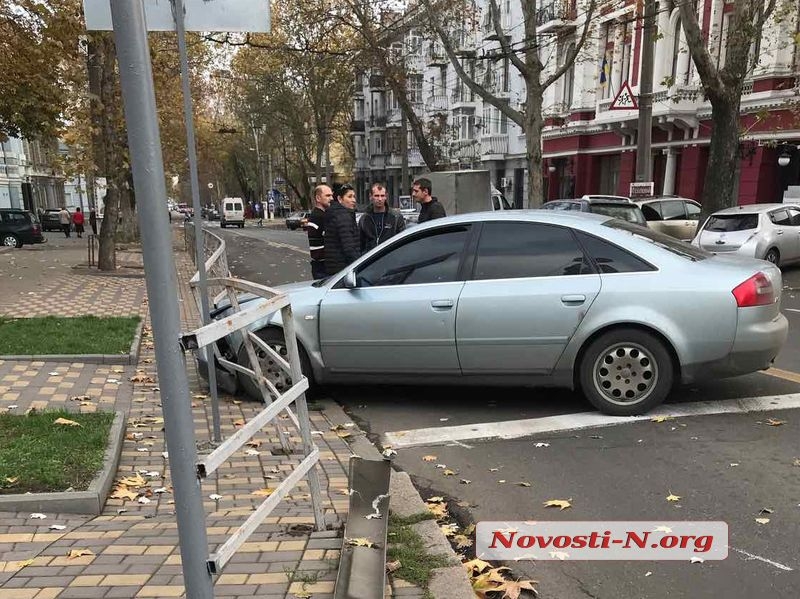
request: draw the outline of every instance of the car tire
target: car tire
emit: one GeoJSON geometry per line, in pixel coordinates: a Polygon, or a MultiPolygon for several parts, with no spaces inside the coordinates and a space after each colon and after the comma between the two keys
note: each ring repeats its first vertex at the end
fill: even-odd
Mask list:
{"type": "Polygon", "coordinates": [[[764,260],[765,260],[774,264],[777,266],[780,264],[780,253],[778,249],[773,247],[769,249],[765,255],[764,260]]]}
{"type": "Polygon", "coordinates": [[[670,352],[662,341],[650,333],[630,328],[621,328],[604,333],[590,344],[584,353],[579,365],[579,379],[581,388],[585,396],[597,409],[606,414],[618,416],[627,416],[643,414],[663,402],[672,388],[675,376],[675,370],[670,352]]]}
{"type": "MultiPolygon", "coordinates": [[[[280,368],[271,357],[258,347],[254,347],[261,364],[262,371],[279,391],[283,392],[292,385],[291,377],[280,368]]],[[[275,327],[269,327],[258,331],[255,333],[282,356],[286,356],[286,350],[283,330],[275,327]]],[[[241,388],[247,396],[257,400],[261,400],[261,393],[255,382],[248,376],[238,372],[237,376],[241,388]]],[[[301,344],[299,350],[302,371],[309,380],[309,385],[313,386],[313,372],[309,358],[301,344]]],[[[245,347],[241,345],[237,357],[237,363],[248,367],[250,363],[245,347]]]]}
{"type": "Polygon", "coordinates": [[[11,247],[18,248],[22,247],[22,243],[20,239],[15,235],[10,233],[7,233],[2,236],[2,245],[6,247],[11,247]]]}

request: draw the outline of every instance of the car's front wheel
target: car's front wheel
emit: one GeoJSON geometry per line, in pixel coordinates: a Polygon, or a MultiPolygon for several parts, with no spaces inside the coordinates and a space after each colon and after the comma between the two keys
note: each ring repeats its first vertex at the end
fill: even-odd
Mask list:
{"type": "Polygon", "coordinates": [[[2,245],[6,247],[10,247],[19,248],[23,246],[19,238],[13,234],[7,233],[2,236],[2,245]]]}
{"type": "Polygon", "coordinates": [[[773,263],[771,264],[779,265],[780,259],[780,254],[777,248],[771,248],[766,254],[764,258],[767,261],[773,263]]]}
{"type": "Polygon", "coordinates": [[[665,400],[673,385],[675,373],[670,353],[663,342],[650,333],[635,329],[616,329],[608,332],[595,339],[585,352],[579,366],[579,378],[582,390],[587,399],[600,411],[610,415],[627,416],[645,413],[665,400]]]}
{"type": "MultiPolygon", "coordinates": [[[[253,344],[263,374],[276,388],[281,393],[285,392],[292,384],[291,376],[282,369],[271,355],[267,354],[263,349],[253,344]]],[[[288,351],[285,344],[283,330],[275,327],[271,327],[255,332],[261,339],[288,362],[288,351]]],[[[245,394],[254,399],[261,399],[261,393],[255,381],[250,377],[238,372],[240,385],[245,394]]],[[[299,349],[302,372],[309,380],[310,385],[314,382],[310,360],[301,345],[299,349]]],[[[237,362],[246,367],[250,367],[250,359],[243,344],[237,355],[237,362]]]]}

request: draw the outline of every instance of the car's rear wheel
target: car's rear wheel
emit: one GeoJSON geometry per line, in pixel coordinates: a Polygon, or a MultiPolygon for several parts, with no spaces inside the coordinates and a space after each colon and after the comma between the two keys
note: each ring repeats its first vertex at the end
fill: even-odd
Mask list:
{"type": "MultiPolygon", "coordinates": [[[[254,344],[254,348],[264,375],[281,393],[285,392],[292,384],[291,376],[283,370],[268,353],[254,344]]],[[[288,354],[282,329],[271,327],[256,332],[256,334],[281,356],[288,361],[288,354]]],[[[260,391],[254,380],[240,372],[238,376],[241,387],[245,394],[254,399],[261,399],[260,391]]],[[[309,358],[301,345],[299,351],[302,371],[309,380],[310,386],[313,381],[313,373],[309,358]]],[[[243,345],[238,352],[237,363],[249,367],[251,362],[243,345]]]]}
{"type": "Polygon", "coordinates": [[[626,416],[644,413],[663,402],[674,384],[674,366],[669,352],[662,341],[651,334],[635,329],[617,329],[605,333],[592,342],[585,352],[579,366],[579,377],[582,390],[587,399],[600,411],[610,415],[626,416]]]}
{"type": "Polygon", "coordinates": [[[13,234],[7,233],[2,236],[2,245],[6,247],[11,247],[18,248],[23,246],[19,238],[13,234]]]}
{"type": "Polygon", "coordinates": [[[764,258],[765,260],[774,264],[778,265],[780,261],[780,251],[776,248],[771,248],[766,254],[764,258]]]}

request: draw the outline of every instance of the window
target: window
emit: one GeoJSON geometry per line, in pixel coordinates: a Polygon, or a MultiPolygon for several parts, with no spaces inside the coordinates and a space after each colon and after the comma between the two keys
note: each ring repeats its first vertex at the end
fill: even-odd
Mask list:
{"type": "Polygon", "coordinates": [[[454,113],[455,124],[458,132],[458,139],[465,140],[470,140],[474,139],[474,115],[472,109],[457,109],[454,113]]]}
{"type": "Polygon", "coordinates": [[[362,269],[357,274],[359,286],[384,286],[451,282],[457,280],[458,269],[470,228],[466,226],[458,226],[436,231],[423,237],[414,239],[381,255],[362,269]]]}
{"type": "Polygon", "coordinates": [[[756,229],[758,225],[758,214],[734,214],[726,215],[714,215],[710,216],[704,228],[706,231],[719,232],[729,232],[751,230],[756,229]]]}
{"type": "Polygon", "coordinates": [[[576,231],[577,236],[586,252],[595,263],[600,273],[618,273],[643,272],[655,270],[652,266],[625,250],[608,242],[582,232],[576,231]]]}
{"type": "Polygon", "coordinates": [[[791,221],[787,210],[782,209],[772,212],[768,214],[773,224],[784,226],[789,226],[791,221]]]}
{"type": "MultiPolygon", "coordinates": [[[[572,105],[573,99],[574,73],[575,59],[573,61],[565,72],[563,77],[562,100],[562,107],[564,111],[568,111],[572,105]]],[[[567,48],[564,55],[564,61],[568,58],[570,52],[574,51],[575,44],[570,44],[567,48]]]]}
{"type": "Polygon", "coordinates": [[[477,280],[523,278],[585,274],[592,271],[580,247],[569,229],[560,227],[531,223],[498,223],[486,223],[481,234],[473,277],[477,280]]]}
{"type": "Polygon", "coordinates": [[[682,220],[686,219],[686,214],[683,202],[678,200],[679,201],[666,201],[660,202],[660,208],[663,220],[682,220]]]}
{"type": "Polygon", "coordinates": [[[25,225],[31,222],[29,217],[27,213],[21,212],[6,212],[1,215],[4,217],[5,222],[15,225],[25,225]]]}
{"type": "Polygon", "coordinates": [[[646,241],[659,248],[692,261],[699,261],[713,256],[714,254],[698,247],[693,246],[666,235],[644,227],[616,219],[603,222],[603,226],[625,232],[638,239],[646,241]]]}
{"type": "Polygon", "coordinates": [[[642,211],[647,221],[657,221],[661,220],[661,215],[659,211],[659,207],[658,203],[652,203],[650,204],[645,204],[641,206],[642,211]]]}
{"type": "Polygon", "coordinates": [[[409,101],[413,103],[422,103],[423,99],[422,98],[423,76],[420,74],[410,74],[407,78],[409,101]]]}
{"type": "Polygon", "coordinates": [[[688,220],[699,220],[701,210],[700,206],[692,202],[684,202],[685,207],[688,220]]]}
{"type": "Polygon", "coordinates": [[[790,222],[790,226],[800,226],[800,210],[793,208],[788,208],[787,210],[789,214],[790,222]]]}

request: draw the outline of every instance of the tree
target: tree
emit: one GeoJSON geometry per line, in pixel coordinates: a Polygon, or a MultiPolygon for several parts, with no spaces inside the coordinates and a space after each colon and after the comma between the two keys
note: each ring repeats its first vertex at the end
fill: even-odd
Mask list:
{"type": "MultiPolygon", "coordinates": [[[[546,67],[540,56],[537,31],[537,0],[521,0],[524,26],[522,48],[513,48],[510,39],[503,30],[500,9],[496,0],[489,0],[491,22],[500,45],[500,52],[495,58],[507,58],[521,76],[526,86],[524,108],[518,109],[512,108],[508,102],[499,98],[481,85],[464,68],[457,56],[453,32],[445,25],[441,15],[448,14],[448,8],[434,4],[434,0],[422,0],[431,26],[441,41],[449,60],[460,79],[485,102],[493,106],[521,128],[526,138],[526,160],[528,167],[528,194],[526,207],[538,207],[543,201],[542,154],[542,132],[544,124],[542,110],[545,91],[559,79],[572,66],[583,47],[591,27],[593,16],[598,4],[597,0],[588,0],[582,28],[574,45],[570,45],[562,63],[549,74],[545,73],[546,67]]],[[[455,4],[455,10],[465,11],[464,2],[455,4]]]]}
{"type": "Polygon", "coordinates": [[[733,5],[727,37],[724,41],[725,49],[725,62],[720,66],[711,54],[698,21],[697,6],[692,2],[682,2],[678,4],[689,50],[704,88],[705,94],[712,106],[712,133],[702,199],[701,223],[715,211],[736,205],[737,201],[735,194],[738,173],[740,133],[740,109],[742,86],[749,73],[751,46],[761,35],[765,23],[775,10],[777,0],[737,0],[733,5]]]}

